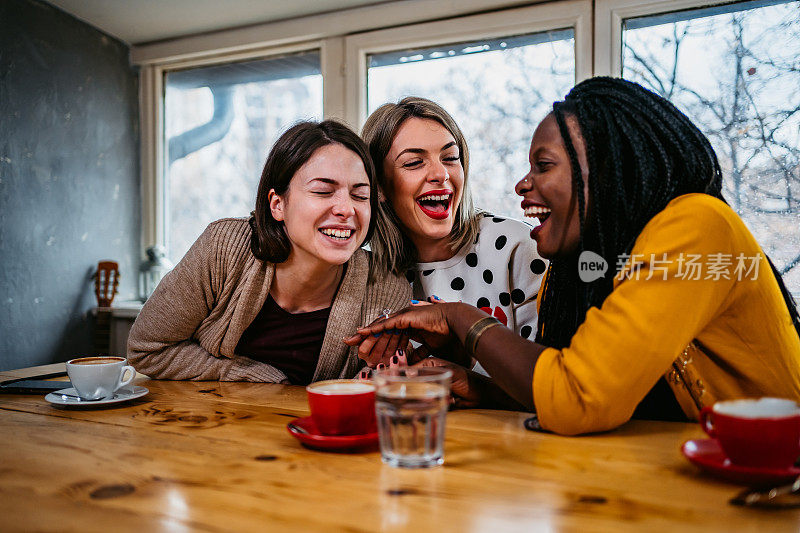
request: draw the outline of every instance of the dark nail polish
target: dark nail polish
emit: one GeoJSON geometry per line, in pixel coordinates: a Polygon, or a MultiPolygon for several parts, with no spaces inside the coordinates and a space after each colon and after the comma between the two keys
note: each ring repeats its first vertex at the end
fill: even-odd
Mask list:
{"type": "Polygon", "coordinates": [[[420,302],[417,300],[412,299],[411,302],[413,304],[417,304],[420,302]]]}
{"type": "Polygon", "coordinates": [[[392,356],[391,361],[393,364],[397,364],[399,363],[399,359],[397,355],[393,355],[395,356],[392,356]]]}
{"type": "Polygon", "coordinates": [[[405,354],[404,350],[402,349],[398,349],[397,352],[397,356],[404,356],[405,354]]]}

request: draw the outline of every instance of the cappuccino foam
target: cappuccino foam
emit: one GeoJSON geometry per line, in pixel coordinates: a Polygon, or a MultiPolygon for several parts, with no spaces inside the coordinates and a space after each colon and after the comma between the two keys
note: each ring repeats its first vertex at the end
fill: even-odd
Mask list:
{"type": "Polygon", "coordinates": [[[753,419],[762,418],[778,418],[792,416],[797,416],[800,412],[800,406],[793,400],[777,398],[762,398],[758,399],[744,399],[719,402],[714,405],[713,410],[718,413],[730,416],[753,419]]]}
{"type": "Polygon", "coordinates": [[[375,390],[373,385],[368,383],[346,382],[330,382],[321,384],[318,386],[311,386],[310,389],[313,392],[327,394],[356,394],[372,392],[375,390]]]}
{"type": "Polygon", "coordinates": [[[87,357],[73,360],[68,363],[75,365],[99,365],[115,363],[124,362],[125,359],[117,357],[87,357]]]}

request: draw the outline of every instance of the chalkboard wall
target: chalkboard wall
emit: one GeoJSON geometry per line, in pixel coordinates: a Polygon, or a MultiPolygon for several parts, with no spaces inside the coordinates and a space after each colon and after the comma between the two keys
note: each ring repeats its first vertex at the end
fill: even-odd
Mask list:
{"type": "Polygon", "coordinates": [[[121,276],[119,299],[134,298],[139,260],[140,211],[137,74],[129,60],[129,47],[46,3],[29,0],[0,0],[0,370],[61,361],[93,351],[93,321],[88,312],[95,304],[91,277],[99,260],[119,261],[121,276]]]}

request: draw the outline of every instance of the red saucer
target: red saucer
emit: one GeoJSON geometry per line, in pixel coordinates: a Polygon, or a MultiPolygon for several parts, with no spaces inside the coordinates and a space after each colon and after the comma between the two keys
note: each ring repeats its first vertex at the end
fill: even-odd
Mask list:
{"type": "Polygon", "coordinates": [[[303,444],[311,448],[323,450],[341,451],[372,448],[376,446],[378,442],[378,436],[377,432],[359,435],[342,435],[338,436],[322,435],[313,421],[311,417],[301,417],[293,420],[287,424],[287,429],[289,433],[303,444]],[[309,433],[303,433],[292,427],[293,425],[309,433]]]}
{"type": "Polygon", "coordinates": [[[742,466],[731,463],[725,455],[716,439],[696,439],[685,442],[681,449],[684,456],[691,462],[702,469],[720,478],[734,483],[753,486],[768,485],[775,485],[794,481],[800,474],[800,468],[793,466],[784,469],[780,468],[767,468],[742,466]]]}

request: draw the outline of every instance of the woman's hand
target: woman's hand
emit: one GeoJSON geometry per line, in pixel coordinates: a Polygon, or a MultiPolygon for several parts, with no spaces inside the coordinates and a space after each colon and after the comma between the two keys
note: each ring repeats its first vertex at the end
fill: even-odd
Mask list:
{"type": "MultiPolygon", "coordinates": [[[[380,363],[375,367],[379,370],[388,367],[403,367],[407,366],[420,367],[429,367],[433,366],[446,368],[452,370],[451,387],[450,391],[451,397],[451,406],[458,408],[478,407],[480,400],[480,394],[476,382],[470,380],[470,371],[459,365],[434,357],[427,357],[420,359],[419,352],[398,350],[390,359],[388,364],[380,363]]],[[[364,368],[356,378],[362,380],[370,380],[372,376],[372,369],[364,368]]]]}
{"type": "Polygon", "coordinates": [[[356,378],[362,380],[367,380],[371,379],[374,370],[381,370],[387,367],[395,367],[397,366],[404,367],[418,362],[426,356],[410,347],[409,347],[408,351],[399,349],[385,362],[378,363],[374,369],[368,366],[363,368],[356,378]]]}
{"type": "Polygon", "coordinates": [[[423,367],[442,367],[452,370],[451,387],[452,405],[457,408],[473,408],[478,406],[480,402],[480,396],[479,392],[470,379],[470,371],[463,367],[454,363],[435,357],[429,357],[412,366],[423,367]]]}
{"type": "Polygon", "coordinates": [[[373,367],[381,362],[386,363],[395,352],[386,350],[393,345],[397,347],[400,343],[393,343],[386,339],[380,339],[384,335],[398,335],[397,331],[420,343],[428,352],[435,351],[448,347],[453,341],[447,319],[448,304],[438,304],[412,307],[406,308],[385,318],[380,319],[367,326],[358,329],[356,333],[343,341],[350,346],[359,346],[358,353],[359,357],[373,367]]]}
{"type": "MultiPolygon", "coordinates": [[[[401,352],[410,348],[408,332],[404,330],[387,330],[383,332],[374,334],[374,342],[371,348],[370,357],[362,357],[359,352],[359,357],[365,361],[370,369],[376,368],[379,363],[385,363],[387,366],[392,355],[399,351],[401,352]]],[[[353,336],[344,338],[342,341],[351,346],[355,346],[367,336],[359,337],[357,334],[353,336]],[[352,342],[357,336],[360,340],[357,342],[352,342]]],[[[368,328],[384,320],[386,315],[382,315],[374,320],[370,325],[360,329],[368,328]]]]}
{"type": "Polygon", "coordinates": [[[368,361],[390,363],[391,356],[381,359],[383,354],[372,355],[371,350],[377,338],[372,335],[395,329],[407,330],[410,338],[423,344],[413,352],[413,359],[433,355],[462,367],[454,369],[454,392],[464,400],[457,405],[471,405],[480,397],[481,405],[506,409],[525,410],[533,409],[532,385],[534,369],[539,356],[545,347],[524,339],[506,327],[500,326],[490,328],[482,335],[477,355],[483,367],[491,374],[492,378],[486,378],[466,369],[472,363],[462,343],[477,320],[488,316],[484,311],[463,303],[438,303],[434,305],[420,305],[406,309],[359,330],[355,335],[344,340],[349,346],[359,346],[359,357],[368,361]]]}

